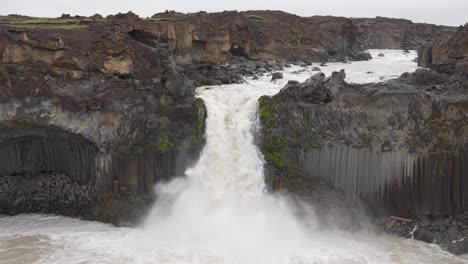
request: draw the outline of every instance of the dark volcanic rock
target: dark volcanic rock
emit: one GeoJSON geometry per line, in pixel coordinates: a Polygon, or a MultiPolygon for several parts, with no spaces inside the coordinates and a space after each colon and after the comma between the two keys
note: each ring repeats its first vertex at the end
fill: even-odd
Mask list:
{"type": "MultiPolygon", "coordinates": [[[[182,174],[186,167],[196,160],[204,143],[203,134],[206,111],[202,100],[194,98],[194,85],[175,64],[173,40],[165,38],[157,38],[134,14],[124,14],[112,19],[93,21],[85,20],[89,24],[63,25],[58,23],[48,27],[35,26],[29,27],[0,25],[0,140],[0,175],[14,175],[51,173],[66,176],[81,186],[90,186],[93,197],[85,205],[73,203],[80,196],[73,190],[67,197],[74,206],[68,207],[63,203],[56,204],[33,197],[38,205],[22,207],[21,204],[33,204],[28,198],[9,196],[7,202],[18,206],[0,207],[0,214],[14,214],[24,212],[37,212],[42,210],[78,216],[88,213],[89,219],[101,219],[102,210],[95,210],[105,194],[113,192],[114,201],[120,200],[128,205],[114,207],[114,217],[102,218],[111,221],[118,220],[119,209],[139,207],[124,197],[152,195],[154,183],[182,174]]],[[[27,185],[27,180],[17,185],[27,185]]]]}
{"type": "MultiPolygon", "coordinates": [[[[336,187],[352,195],[357,195],[367,200],[377,208],[385,208],[380,202],[386,203],[387,210],[406,215],[416,214],[428,207],[435,214],[447,214],[468,209],[461,206],[467,198],[461,193],[448,200],[442,194],[461,187],[456,182],[449,183],[446,175],[449,174],[461,181],[466,172],[463,163],[468,157],[466,152],[468,129],[467,119],[468,89],[464,66],[453,67],[453,74],[449,75],[436,70],[426,69],[419,69],[414,73],[403,74],[400,78],[383,83],[358,85],[353,85],[343,82],[345,72],[336,72],[326,79],[323,74],[316,74],[303,83],[289,82],[274,98],[264,97],[260,100],[261,112],[263,146],[270,149],[266,156],[267,160],[286,170],[283,174],[291,174],[290,167],[304,168],[299,174],[303,177],[324,177],[330,181],[337,183],[336,187]],[[411,188],[423,188],[427,177],[422,175],[431,175],[447,182],[443,191],[440,185],[434,186],[438,191],[432,191],[433,199],[419,199],[411,195],[417,192],[411,188]],[[421,185],[393,185],[390,179],[399,180],[406,172],[410,178],[420,176],[421,185]],[[359,177],[358,182],[366,182],[369,178],[375,181],[374,187],[361,186],[344,180],[349,177],[359,177]],[[452,171],[433,171],[431,166],[448,166],[452,161],[457,168],[452,171]],[[406,195],[409,200],[403,204],[390,201],[406,195]],[[422,169],[417,168],[423,163],[432,165],[422,169]],[[373,159],[367,160],[361,157],[372,154],[373,159]],[[385,194],[374,196],[381,192],[381,188],[385,188],[385,194]],[[412,169],[401,174],[403,167],[412,169]],[[268,157],[268,153],[280,158],[268,157]],[[379,164],[387,164],[384,170],[379,164]],[[338,164],[343,167],[334,169],[338,164]],[[289,170],[285,164],[290,164],[289,170]],[[349,172],[352,167],[355,172],[349,172]]],[[[462,61],[456,61],[456,66],[462,61]]]]}
{"type": "Polygon", "coordinates": [[[85,215],[89,213],[96,201],[96,196],[95,186],[91,184],[80,185],[68,176],[54,173],[45,173],[37,175],[28,174],[0,177],[0,211],[4,213],[14,214],[23,213],[52,213],[66,215],[85,215]]]}
{"type": "MultiPolygon", "coordinates": [[[[468,156],[468,86],[466,70],[466,59],[448,59],[440,64],[431,64],[431,69],[420,69],[384,83],[364,84],[349,84],[343,81],[345,74],[336,72],[326,79],[320,72],[303,83],[290,82],[274,97],[260,97],[261,149],[268,163],[266,175],[273,182],[302,181],[305,190],[318,179],[324,180],[346,194],[349,200],[362,200],[371,216],[396,215],[413,219],[413,221],[385,221],[384,229],[407,237],[417,224],[414,238],[429,242],[435,242],[450,251],[459,254],[465,247],[468,225],[452,220],[456,217],[466,221],[468,183],[466,179],[468,156]]],[[[296,185],[295,192],[301,188],[296,185]]]]}
{"type": "Polygon", "coordinates": [[[399,235],[403,237],[419,240],[429,243],[436,243],[444,249],[456,255],[465,254],[468,250],[468,245],[467,241],[468,235],[468,228],[463,221],[464,217],[468,211],[467,211],[457,216],[443,217],[428,215],[424,215],[418,218],[408,219],[396,217],[377,219],[374,224],[376,225],[378,230],[399,235]]]}
{"type": "Polygon", "coordinates": [[[180,98],[189,97],[193,97],[195,94],[195,87],[192,81],[188,79],[185,75],[181,75],[176,73],[171,73],[169,74],[164,76],[163,79],[163,83],[169,92],[171,96],[172,97],[177,99],[180,98]]]}
{"type": "Polygon", "coordinates": [[[271,82],[272,81],[274,81],[278,79],[283,79],[283,74],[280,72],[276,72],[272,74],[271,82]]]}
{"type": "Polygon", "coordinates": [[[434,235],[434,233],[427,229],[423,228],[418,228],[413,232],[414,239],[420,240],[429,243],[433,243],[435,238],[434,235]]]}
{"type": "MultiPolygon", "coordinates": [[[[460,27],[456,33],[452,37],[442,41],[428,43],[422,47],[418,51],[418,62],[419,66],[426,67],[441,68],[445,67],[446,68],[455,63],[464,59],[464,58],[468,58],[468,26],[465,25],[464,27],[460,27]]],[[[452,74],[453,70],[449,73],[452,74]]]]}
{"type": "Polygon", "coordinates": [[[431,24],[414,23],[409,20],[380,17],[372,18],[358,18],[352,19],[353,23],[355,24],[364,44],[367,48],[382,49],[410,49],[415,50],[426,44],[428,39],[438,42],[443,41],[455,33],[456,29],[454,27],[430,25],[431,24]]]}
{"type": "Polygon", "coordinates": [[[322,73],[318,73],[314,75],[302,83],[295,81],[289,81],[287,85],[279,92],[279,96],[298,102],[303,102],[315,104],[328,103],[332,101],[334,96],[338,93],[342,86],[345,75],[343,69],[340,73],[336,72],[329,78],[325,78],[325,75],[322,73]]]}

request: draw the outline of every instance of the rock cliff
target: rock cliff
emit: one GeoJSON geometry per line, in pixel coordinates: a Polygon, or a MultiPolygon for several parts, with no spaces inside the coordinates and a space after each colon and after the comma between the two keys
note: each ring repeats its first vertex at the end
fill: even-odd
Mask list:
{"type": "MultiPolygon", "coordinates": [[[[443,41],[432,41],[427,43],[418,50],[418,62],[420,66],[425,67],[439,68],[439,71],[444,71],[451,75],[454,71],[453,66],[456,66],[458,61],[468,56],[468,27],[465,25],[464,27],[460,27],[458,31],[450,38],[446,39],[443,41]]],[[[466,67],[459,63],[457,67],[466,67]]]]}
{"type": "Polygon", "coordinates": [[[375,19],[361,18],[352,19],[353,23],[355,24],[360,35],[363,39],[365,47],[376,49],[401,49],[416,50],[430,42],[441,42],[446,40],[450,36],[454,34],[456,30],[454,27],[442,26],[420,23],[414,23],[410,20],[379,17],[373,18],[375,19]]]}
{"type": "MultiPolygon", "coordinates": [[[[40,177],[45,173],[62,173],[81,186],[90,186],[96,191],[84,194],[72,188],[69,195],[83,197],[73,201],[87,201],[89,210],[85,213],[80,203],[77,211],[71,210],[76,204],[70,202],[69,206],[60,206],[54,209],[31,206],[24,204],[39,197],[29,199],[20,192],[11,192],[3,195],[1,213],[13,213],[18,208],[26,208],[25,212],[54,212],[72,215],[87,215],[94,219],[123,223],[126,216],[119,211],[121,206],[131,208],[126,199],[121,199],[122,205],[110,205],[116,200],[100,195],[106,193],[122,196],[134,194],[151,194],[154,182],[183,174],[185,167],[196,159],[203,144],[204,122],[206,111],[202,101],[194,97],[195,89],[194,82],[178,72],[170,46],[175,42],[154,38],[134,24],[140,20],[130,14],[121,18],[117,17],[97,22],[83,20],[67,23],[63,22],[52,23],[48,20],[39,24],[22,20],[0,26],[0,95],[0,175],[26,179],[40,177]]],[[[52,194],[39,200],[46,204],[54,198],[52,194]]],[[[55,177],[46,177],[47,187],[55,177]]],[[[8,182],[22,185],[22,179],[8,182]]]]}
{"type": "MultiPolygon", "coordinates": [[[[134,221],[152,201],[153,183],[183,174],[186,167],[196,160],[204,141],[204,123],[206,112],[203,101],[194,97],[196,86],[234,83],[243,81],[241,76],[280,70],[286,61],[299,62],[369,59],[365,48],[399,47],[416,48],[429,33],[441,37],[455,33],[453,28],[417,24],[381,19],[356,20],[336,17],[301,17],[277,11],[236,12],[183,14],[172,12],[157,14],[150,18],[143,19],[130,12],[106,17],[76,17],[66,16],[56,19],[33,18],[21,16],[0,16],[0,213],[47,212],[81,216],[121,224],[134,221]],[[398,36],[404,34],[411,45],[394,45],[398,36]],[[393,25],[390,36],[376,33],[389,24],[393,25]]],[[[320,102],[335,101],[341,92],[333,90],[311,91],[311,98],[318,96],[320,102]]],[[[313,82],[324,82],[319,78],[313,82]]]]}
{"type": "MultiPolygon", "coordinates": [[[[458,230],[468,230],[468,224],[464,216],[468,210],[468,125],[468,90],[467,57],[460,55],[455,59],[443,60],[444,68],[439,63],[431,68],[422,68],[413,73],[406,73],[396,79],[381,83],[361,84],[349,84],[344,81],[345,71],[334,72],[329,78],[318,72],[303,83],[291,81],[275,96],[259,98],[262,128],[261,137],[261,149],[269,164],[267,175],[275,188],[286,188],[299,192],[311,183],[324,180],[348,196],[348,201],[363,201],[372,216],[397,215],[412,219],[437,219],[449,217],[460,221],[443,229],[455,226],[458,230]]],[[[440,231],[438,243],[442,243],[453,252],[460,253],[467,252],[468,248],[464,242],[451,244],[444,231],[440,231]]],[[[458,31],[452,38],[444,43],[442,47],[458,46],[466,41],[466,36],[459,40],[466,30],[466,26],[458,31]]],[[[413,228],[409,224],[405,236],[413,228]]],[[[450,52],[459,52],[457,48],[450,52]]]]}

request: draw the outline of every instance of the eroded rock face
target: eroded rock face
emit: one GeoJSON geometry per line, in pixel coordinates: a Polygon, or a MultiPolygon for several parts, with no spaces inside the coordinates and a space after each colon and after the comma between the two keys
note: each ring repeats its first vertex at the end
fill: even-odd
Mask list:
{"type": "Polygon", "coordinates": [[[353,23],[357,26],[359,34],[362,37],[367,48],[382,49],[417,49],[423,46],[429,41],[433,41],[437,42],[444,41],[456,32],[456,28],[447,26],[441,26],[419,23],[414,23],[410,20],[379,17],[371,19],[367,18],[360,18],[352,19],[353,23]]]}
{"type": "Polygon", "coordinates": [[[326,180],[355,199],[361,198],[368,202],[370,211],[377,214],[393,213],[406,216],[414,216],[423,214],[446,215],[461,213],[466,210],[468,196],[464,191],[468,186],[466,164],[468,157],[466,150],[468,142],[468,87],[464,85],[468,76],[456,74],[449,75],[429,69],[420,69],[413,73],[403,74],[400,78],[383,83],[352,85],[343,81],[343,73],[335,73],[327,80],[319,73],[303,83],[289,82],[277,96],[260,98],[260,108],[262,127],[262,151],[273,168],[268,174],[294,179],[320,178],[326,180]],[[430,198],[424,194],[431,192],[430,198]]]}
{"type": "Polygon", "coordinates": [[[320,104],[327,103],[331,102],[334,98],[339,93],[343,86],[343,82],[346,76],[344,70],[339,71],[341,72],[334,72],[331,76],[326,78],[324,73],[319,73],[315,74],[304,82],[300,83],[296,81],[289,81],[287,85],[279,92],[279,95],[284,98],[298,102],[302,102],[316,104],[320,104]]]}
{"type": "Polygon", "coordinates": [[[437,67],[440,71],[444,71],[450,74],[454,74],[454,68],[464,67],[464,71],[457,70],[458,73],[467,74],[466,67],[466,62],[460,62],[467,58],[468,58],[468,27],[466,24],[464,27],[460,27],[452,37],[441,41],[433,41],[425,45],[418,50],[418,65],[424,67],[437,67]]]}
{"type": "MultiPolygon", "coordinates": [[[[362,200],[370,216],[395,215],[416,219],[428,215],[436,219],[468,212],[468,169],[466,165],[468,161],[468,87],[459,75],[447,75],[428,69],[421,69],[385,83],[353,85],[343,82],[338,73],[331,75],[328,88],[323,76],[316,74],[303,83],[289,82],[277,96],[260,98],[261,130],[261,149],[267,161],[266,172],[267,181],[273,189],[287,189],[304,197],[318,195],[329,188],[316,183],[324,181],[345,194],[352,206],[359,206],[362,200]],[[333,88],[336,92],[336,96],[331,96],[333,88]]],[[[421,228],[415,234],[415,238],[431,243],[436,242],[451,252],[462,255],[466,251],[465,242],[452,243],[446,230],[438,231],[421,228]],[[436,232],[440,238],[434,240],[436,232]]],[[[406,236],[414,229],[414,225],[402,225],[395,233],[406,236]]],[[[468,226],[463,225],[464,230],[468,231],[468,226]]]]}
{"type": "Polygon", "coordinates": [[[429,69],[420,68],[413,73],[405,73],[399,78],[382,83],[368,84],[349,84],[343,81],[344,73],[335,72],[327,79],[319,73],[302,83],[290,82],[274,97],[263,97],[259,99],[262,128],[261,135],[261,149],[268,163],[266,170],[268,181],[273,188],[285,188],[302,195],[315,188],[323,191],[320,182],[325,181],[344,193],[349,201],[363,201],[371,216],[406,216],[388,219],[378,224],[385,231],[440,245],[445,249],[455,254],[462,254],[468,251],[466,240],[468,233],[467,217],[468,211],[468,167],[468,75],[466,69],[467,59],[460,55],[449,57],[448,54],[460,54],[467,37],[465,25],[452,38],[430,50],[423,50],[430,56],[445,48],[446,58],[439,58],[437,63],[431,61],[429,69]]]}
{"type": "MultiPolygon", "coordinates": [[[[19,197],[10,196],[9,205],[2,207],[0,213],[7,214],[21,213],[16,208],[37,208],[37,210],[22,210],[26,212],[56,212],[79,216],[86,214],[92,219],[102,219],[116,223],[127,223],[121,219],[134,217],[118,210],[133,207],[131,202],[138,199],[121,198],[152,194],[154,182],[183,174],[184,169],[197,158],[203,143],[204,120],[207,113],[202,100],[194,98],[194,84],[176,68],[171,41],[130,33],[138,28],[139,17],[107,19],[105,23],[95,23],[76,28],[0,26],[0,149],[0,175],[15,181],[20,185],[37,177],[48,177],[57,173],[68,177],[76,184],[90,186],[91,197],[85,204],[67,207],[61,203],[43,201],[39,206],[15,207],[10,205],[19,197]]],[[[50,189],[51,195],[57,191],[50,189]]]]}

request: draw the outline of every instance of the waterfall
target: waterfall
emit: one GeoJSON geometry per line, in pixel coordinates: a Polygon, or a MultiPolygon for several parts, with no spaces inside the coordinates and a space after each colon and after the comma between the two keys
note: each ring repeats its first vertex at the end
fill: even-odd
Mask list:
{"type": "MultiPolygon", "coordinates": [[[[294,66],[284,72],[285,79],[270,83],[270,77],[266,76],[240,84],[198,88],[198,96],[204,100],[209,114],[206,123],[206,144],[198,162],[186,171],[186,176],[156,185],[157,201],[142,227],[136,229],[118,228],[105,224],[55,216],[33,215],[0,218],[0,262],[15,263],[143,263],[176,264],[200,263],[209,264],[282,264],[341,263],[463,263],[464,260],[447,254],[431,245],[385,236],[377,236],[364,231],[352,233],[332,228],[325,229],[318,223],[313,207],[279,194],[266,194],[263,173],[264,160],[254,142],[254,135],[258,127],[257,100],[261,95],[275,95],[291,78],[302,82],[313,73],[309,70],[293,75],[301,68],[294,66]]],[[[387,51],[385,57],[374,61],[330,64],[323,69],[327,75],[332,71],[342,68],[350,69],[347,75],[350,81],[372,81],[414,69],[411,57],[395,63],[405,55],[400,51],[387,51]],[[380,68],[391,67],[374,75],[365,72],[380,68]]]]}
{"type": "MultiPolygon", "coordinates": [[[[263,158],[254,142],[254,132],[258,127],[257,99],[263,95],[274,95],[284,86],[288,79],[305,80],[312,72],[297,73],[299,67],[293,67],[285,72],[286,79],[271,83],[267,76],[241,84],[199,88],[197,94],[206,104],[208,115],[206,122],[206,144],[196,165],[185,172],[187,176],[157,186],[158,199],[144,226],[145,231],[180,249],[180,245],[185,245],[189,248],[206,249],[224,257],[226,263],[295,263],[294,258],[319,260],[330,257],[322,254],[323,250],[332,250],[338,259],[346,260],[356,253],[342,248],[348,243],[355,243],[357,247],[379,247],[378,242],[374,245],[362,244],[349,238],[320,230],[312,206],[301,203],[294,203],[286,196],[266,194],[263,175],[263,158]],[[342,249],[334,251],[337,247],[342,249]]],[[[360,80],[368,69],[357,62],[350,75],[360,80]]],[[[366,258],[384,260],[386,256],[369,254],[366,258]]],[[[331,64],[325,71],[331,71],[345,65],[331,64]]],[[[396,73],[386,71],[382,75],[389,78],[396,73]]],[[[151,244],[152,239],[148,239],[143,245],[151,244]]],[[[401,59],[401,52],[394,55],[401,59]]]]}

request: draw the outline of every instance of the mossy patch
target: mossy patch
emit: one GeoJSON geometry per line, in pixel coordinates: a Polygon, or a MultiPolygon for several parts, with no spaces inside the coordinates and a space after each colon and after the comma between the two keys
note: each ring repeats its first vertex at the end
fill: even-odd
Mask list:
{"type": "Polygon", "coordinates": [[[85,219],[94,220],[111,223],[117,226],[134,226],[140,222],[149,208],[153,201],[153,196],[148,195],[132,193],[122,196],[111,193],[107,193],[100,195],[98,202],[100,210],[97,215],[85,217],[85,219]]]}
{"type": "Polygon", "coordinates": [[[195,105],[199,108],[205,108],[205,104],[203,100],[204,99],[198,98],[196,98],[195,103],[195,105]]]}
{"type": "Polygon", "coordinates": [[[166,151],[171,148],[175,146],[174,145],[170,140],[168,135],[164,135],[160,136],[158,141],[156,147],[158,151],[162,152],[166,151]]]}
{"type": "Polygon", "coordinates": [[[96,62],[102,59],[103,58],[103,54],[100,53],[96,51],[92,51],[88,56],[88,58],[92,61],[96,62]]]}
{"type": "Polygon", "coordinates": [[[162,17],[160,18],[146,18],[144,19],[145,21],[156,22],[173,21],[174,19],[175,18],[162,17]]]}
{"type": "Polygon", "coordinates": [[[302,168],[299,167],[287,158],[287,153],[289,149],[295,149],[291,147],[291,143],[286,141],[285,139],[279,138],[271,138],[264,141],[262,148],[261,146],[261,151],[264,156],[266,161],[271,165],[280,170],[284,172],[284,174],[290,177],[296,178],[301,177],[302,173],[302,168]]]}
{"type": "Polygon", "coordinates": [[[264,21],[265,19],[263,17],[255,15],[249,15],[248,18],[256,20],[264,21]]]}
{"type": "Polygon", "coordinates": [[[463,147],[458,140],[457,135],[463,132],[463,122],[456,120],[449,120],[441,119],[439,120],[433,120],[430,124],[430,129],[432,136],[433,134],[431,149],[434,153],[444,154],[444,155],[452,152],[457,151],[463,147]]]}
{"type": "Polygon", "coordinates": [[[125,145],[121,145],[114,153],[115,156],[120,157],[127,155],[130,151],[130,150],[129,146],[125,145]]]}
{"type": "Polygon", "coordinates": [[[268,104],[265,102],[265,98],[263,97],[262,97],[258,100],[259,104],[259,108],[261,120],[263,124],[268,124],[271,119],[272,115],[272,107],[268,104]]]}
{"type": "Polygon", "coordinates": [[[448,136],[446,135],[439,135],[434,142],[432,146],[433,151],[435,151],[436,153],[445,154],[443,155],[450,153],[453,147],[448,136]]]}
{"type": "Polygon", "coordinates": [[[163,94],[160,98],[160,105],[165,108],[166,108],[172,105],[173,101],[173,99],[168,96],[169,95],[163,94]]]}
{"type": "Polygon", "coordinates": [[[281,169],[285,168],[287,163],[282,153],[273,151],[270,152],[270,151],[263,150],[262,153],[267,161],[272,165],[280,169],[281,169]]]}

